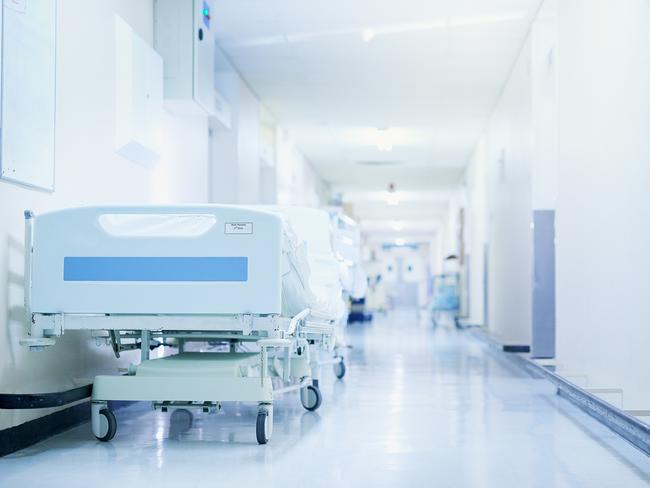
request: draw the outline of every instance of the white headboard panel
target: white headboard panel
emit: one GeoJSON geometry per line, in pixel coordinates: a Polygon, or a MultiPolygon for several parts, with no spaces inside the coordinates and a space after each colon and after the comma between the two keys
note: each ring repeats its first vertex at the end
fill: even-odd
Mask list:
{"type": "Polygon", "coordinates": [[[282,224],[279,217],[263,211],[234,206],[208,205],[202,206],[89,207],[63,210],[37,216],[26,214],[32,220],[32,250],[29,255],[26,281],[31,302],[31,312],[48,313],[173,314],[279,314],[281,310],[281,286],[282,224]]]}

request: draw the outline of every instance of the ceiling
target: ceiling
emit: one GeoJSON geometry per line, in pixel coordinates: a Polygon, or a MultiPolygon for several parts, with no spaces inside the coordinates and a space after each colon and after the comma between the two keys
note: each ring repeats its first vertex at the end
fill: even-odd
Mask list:
{"type": "Polygon", "coordinates": [[[217,42],[280,124],[290,129],[300,149],[318,173],[348,200],[348,193],[385,191],[389,182],[394,182],[400,192],[444,192],[455,186],[493,108],[540,4],[540,0],[317,0],[214,0],[217,42]],[[380,151],[374,137],[378,129],[390,128],[392,149],[380,151]]]}

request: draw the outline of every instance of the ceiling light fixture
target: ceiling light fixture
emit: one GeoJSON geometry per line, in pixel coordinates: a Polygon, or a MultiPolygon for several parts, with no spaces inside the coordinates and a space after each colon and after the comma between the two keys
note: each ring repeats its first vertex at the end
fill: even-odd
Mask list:
{"type": "Polygon", "coordinates": [[[376,145],[379,150],[383,152],[390,152],[393,148],[393,138],[389,128],[378,128],[376,134],[376,145]]]}
{"type": "Polygon", "coordinates": [[[396,221],[392,222],[391,226],[394,231],[402,231],[404,228],[404,223],[400,221],[396,221]]]}
{"type": "Polygon", "coordinates": [[[361,31],[361,36],[364,42],[370,42],[375,36],[375,31],[371,29],[365,29],[361,31]]]}
{"type": "Polygon", "coordinates": [[[395,240],[395,244],[398,246],[404,246],[406,244],[406,240],[402,238],[399,238],[395,240]]]}
{"type": "Polygon", "coordinates": [[[386,198],[386,201],[388,205],[393,206],[398,206],[400,203],[399,197],[395,194],[388,194],[386,198]]]}
{"type": "Polygon", "coordinates": [[[469,27],[479,25],[488,25],[520,21],[526,18],[525,12],[521,11],[495,13],[486,15],[469,17],[444,17],[411,23],[399,24],[376,25],[372,28],[365,28],[359,31],[358,27],[315,31],[290,33],[282,35],[263,36],[224,42],[224,45],[230,47],[246,47],[303,42],[309,42],[329,37],[346,36],[355,34],[360,36],[364,42],[369,42],[377,36],[455,28],[469,27]]]}
{"type": "Polygon", "coordinates": [[[391,182],[388,186],[388,190],[386,196],[386,203],[391,206],[395,206],[399,205],[400,201],[399,198],[396,193],[396,188],[395,183],[391,182]]]}

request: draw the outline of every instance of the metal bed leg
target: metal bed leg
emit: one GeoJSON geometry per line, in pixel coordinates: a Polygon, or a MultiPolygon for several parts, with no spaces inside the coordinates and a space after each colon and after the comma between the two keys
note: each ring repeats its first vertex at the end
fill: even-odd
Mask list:
{"type": "Polygon", "coordinates": [[[141,330],[141,362],[149,360],[150,356],[150,346],[151,334],[149,330],[141,330]]]}
{"type": "Polygon", "coordinates": [[[310,352],[311,368],[311,372],[312,380],[315,386],[317,386],[321,376],[321,369],[322,369],[320,357],[320,350],[315,348],[310,352]]]}
{"type": "Polygon", "coordinates": [[[319,353],[317,349],[309,346],[307,348],[308,359],[311,371],[311,383],[301,389],[300,394],[302,406],[309,411],[315,411],[322,405],[322,394],[318,385],[320,377],[319,353]]]}

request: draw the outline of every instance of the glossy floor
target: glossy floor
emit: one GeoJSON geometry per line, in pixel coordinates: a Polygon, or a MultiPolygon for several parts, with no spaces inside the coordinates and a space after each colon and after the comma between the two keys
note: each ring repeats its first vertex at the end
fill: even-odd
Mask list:
{"type": "Polygon", "coordinates": [[[287,395],[277,402],[273,438],[267,446],[257,446],[254,433],[255,406],[232,404],[216,415],[197,414],[189,430],[180,416],[170,423],[170,415],[151,411],[141,404],[118,411],[119,433],[109,445],[93,440],[87,424],[0,460],[0,487],[55,487],[198,486],[249,487],[475,487],[637,487],[650,485],[650,459],[563,400],[547,382],[530,378],[466,333],[422,323],[413,312],[404,311],[391,314],[369,325],[353,325],[349,330],[348,375],[339,382],[329,370],[322,381],[324,404],[317,413],[303,411],[296,394],[287,395]]]}

